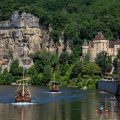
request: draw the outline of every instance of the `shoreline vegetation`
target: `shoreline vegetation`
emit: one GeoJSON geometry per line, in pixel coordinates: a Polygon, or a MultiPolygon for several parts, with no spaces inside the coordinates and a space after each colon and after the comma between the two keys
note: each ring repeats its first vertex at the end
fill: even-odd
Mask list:
{"type": "MultiPolygon", "coordinates": [[[[109,56],[108,57],[105,51],[103,51],[97,55],[97,56],[94,62],[91,62],[88,55],[84,56],[80,61],[80,57],[76,57],[74,53],[68,54],[67,52],[63,52],[58,58],[58,55],[56,54],[43,51],[39,51],[37,52],[33,55],[31,55],[32,60],[33,58],[34,65],[29,68],[30,69],[25,69],[25,76],[28,78],[30,78],[30,80],[28,80],[28,84],[32,85],[43,86],[47,86],[50,81],[52,81],[54,76],[53,75],[55,71],[55,80],[59,82],[63,87],[70,87],[83,89],[90,88],[94,89],[96,86],[96,82],[102,78],[104,77],[105,73],[110,73],[113,65],[114,65],[115,69],[112,75],[110,76],[117,76],[116,68],[117,64],[117,62],[119,59],[120,53],[120,49],[116,58],[113,62],[109,56]]],[[[11,83],[17,83],[17,80],[22,79],[23,73],[23,67],[19,66],[19,64],[18,60],[12,60],[11,67],[10,65],[10,70],[8,73],[7,69],[0,73],[0,85],[11,85],[11,83]]]]}
{"type": "MultiPolygon", "coordinates": [[[[85,86],[89,88],[95,87],[95,83],[100,79],[101,74],[101,70],[96,63],[93,62],[83,61],[78,58],[75,57],[74,54],[69,54],[66,52],[62,53],[58,59],[58,56],[55,54],[53,54],[45,52],[36,52],[32,57],[34,64],[33,66],[28,69],[25,70],[25,75],[26,77],[30,77],[31,79],[31,80],[27,82],[32,85],[47,86],[48,83],[53,80],[53,68],[55,72],[55,77],[56,81],[60,82],[62,86],[71,87],[84,88],[85,86]]],[[[9,72],[5,69],[3,73],[0,74],[0,84],[4,85],[8,85],[12,83],[16,83],[16,81],[22,78],[22,74],[23,68],[21,67],[19,67],[18,60],[13,60],[13,61],[10,67],[10,71],[9,72]]]]}
{"type": "MultiPolygon", "coordinates": [[[[102,78],[104,73],[109,73],[113,64],[115,67],[113,74],[117,76],[117,64],[120,54],[119,52],[116,59],[112,62],[111,58],[107,55],[104,51],[99,54],[94,62],[90,62],[90,57],[88,53],[81,61],[80,58],[82,49],[81,48],[85,38],[87,41],[91,41],[97,32],[102,31],[107,39],[114,40],[120,37],[120,0],[100,0],[102,1],[96,0],[37,0],[33,2],[33,0],[24,1],[22,0],[0,0],[1,4],[0,5],[0,21],[4,21],[10,19],[11,13],[17,9],[20,13],[25,12],[33,14],[39,18],[39,23],[47,29],[50,23],[53,30],[50,36],[53,38],[54,42],[58,42],[61,31],[64,31],[65,39],[70,45],[71,51],[72,49],[72,54],[69,55],[68,53],[64,52],[58,57],[55,53],[51,54],[46,52],[38,52],[31,56],[35,65],[25,71],[26,76],[31,78],[30,84],[42,86],[46,86],[50,80],[53,80],[53,67],[55,67],[56,80],[60,82],[64,86],[69,86],[81,88],[85,87],[91,88],[95,87],[96,81],[102,78]]],[[[9,72],[5,69],[3,73],[0,73],[0,84],[7,85],[11,84],[17,80],[21,79],[22,73],[23,68],[19,66],[18,60],[13,60],[9,72]]]]}

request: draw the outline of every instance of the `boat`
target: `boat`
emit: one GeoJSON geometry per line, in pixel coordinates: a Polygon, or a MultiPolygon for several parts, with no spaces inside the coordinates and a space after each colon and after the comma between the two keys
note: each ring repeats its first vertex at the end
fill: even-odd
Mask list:
{"type": "Polygon", "coordinates": [[[28,78],[24,78],[24,76],[22,80],[18,80],[17,82],[21,82],[20,83],[16,92],[15,98],[15,102],[23,102],[21,103],[25,102],[29,102],[30,104],[31,100],[31,94],[29,90],[28,85],[26,82],[27,79],[28,81],[28,78]]]}
{"type": "Polygon", "coordinates": [[[59,92],[59,81],[58,83],[55,79],[55,70],[53,70],[53,78],[54,80],[49,82],[49,86],[50,92],[59,92]]]}
{"type": "Polygon", "coordinates": [[[59,83],[56,81],[50,81],[49,86],[50,92],[59,92],[59,83]]]}
{"type": "Polygon", "coordinates": [[[97,114],[105,114],[111,111],[109,110],[105,109],[107,110],[103,110],[101,111],[99,110],[95,110],[97,114]]]}
{"type": "Polygon", "coordinates": [[[115,81],[113,77],[108,75],[107,75],[103,77],[102,81],[115,81]]]}
{"type": "Polygon", "coordinates": [[[110,97],[110,101],[116,101],[116,97],[114,96],[115,97],[110,97]]]}

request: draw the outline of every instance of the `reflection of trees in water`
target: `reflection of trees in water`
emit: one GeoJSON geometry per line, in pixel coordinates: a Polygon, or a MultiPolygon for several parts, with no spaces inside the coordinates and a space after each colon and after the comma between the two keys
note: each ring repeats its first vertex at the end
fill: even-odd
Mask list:
{"type": "Polygon", "coordinates": [[[17,120],[25,120],[27,118],[28,119],[29,117],[29,120],[34,120],[31,118],[35,118],[33,117],[35,116],[32,117],[32,115],[33,115],[31,110],[31,106],[14,106],[15,110],[14,112],[17,112],[13,114],[15,114],[15,118],[17,118],[17,120]]]}
{"type": "Polygon", "coordinates": [[[111,119],[114,119],[116,115],[115,113],[117,110],[117,102],[115,101],[110,101],[111,114],[110,112],[111,119]]]}
{"type": "Polygon", "coordinates": [[[44,107],[41,112],[40,115],[40,119],[43,120],[70,120],[70,107],[69,102],[62,103],[61,101],[56,101],[58,102],[52,102],[45,105],[44,106],[44,107]]]}
{"type": "Polygon", "coordinates": [[[60,108],[61,106],[60,107],[60,102],[51,102],[53,103],[48,103],[50,104],[46,105],[44,109],[46,109],[45,113],[43,117],[43,120],[62,120],[63,117],[62,114],[63,116],[62,111],[60,108]]]}
{"type": "Polygon", "coordinates": [[[0,120],[11,120],[9,119],[14,120],[12,119],[17,120],[35,120],[33,118],[35,117],[31,115],[33,115],[31,109],[32,111],[31,107],[33,106],[23,106],[9,105],[3,105],[5,104],[2,105],[1,103],[0,108],[0,120]]]}
{"type": "Polygon", "coordinates": [[[116,114],[117,118],[116,120],[119,120],[120,118],[120,101],[118,102],[116,102],[115,111],[117,115],[116,114]]]}
{"type": "Polygon", "coordinates": [[[99,115],[99,120],[110,120],[108,119],[113,120],[114,119],[119,120],[120,116],[119,111],[120,113],[120,104],[116,101],[112,100],[114,101],[110,100],[110,98],[104,98],[104,104],[105,110],[109,110],[109,112],[104,112],[104,113],[99,115]]]}

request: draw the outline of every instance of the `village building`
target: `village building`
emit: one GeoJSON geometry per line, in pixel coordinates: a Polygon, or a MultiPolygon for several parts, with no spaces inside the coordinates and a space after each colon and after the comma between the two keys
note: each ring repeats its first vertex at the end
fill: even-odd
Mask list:
{"type": "Polygon", "coordinates": [[[89,42],[89,43],[85,40],[82,47],[82,54],[83,58],[86,54],[89,54],[90,56],[91,61],[94,61],[98,53],[103,52],[101,51],[106,51],[108,55],[112,57],[112,60],[115,58],[118,52],[118,49],[120,49],[120,40],[118,39],[115,41],[111,41],[105,38],[103,34],[101,33],[103,32],[99,32],[95,35],[95,39],[94,37],[93,41],[89,42]]]}

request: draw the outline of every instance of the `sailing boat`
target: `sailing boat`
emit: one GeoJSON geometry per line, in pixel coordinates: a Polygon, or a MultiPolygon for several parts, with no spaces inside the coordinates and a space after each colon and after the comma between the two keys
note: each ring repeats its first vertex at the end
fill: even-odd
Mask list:
{"type": "Polygon", "coordinates": [[[53,77],[54,81],[50,81],[49,86],[50,92],[59,92],[59,82],[55,81],[55,66],[53,69],[53,77]]]}
{"type": "MultiPolygon", "coordinates": [[[[30,92],[28,88],[28,84],[26,84],[26,80],[30,79],[28,78],[24,78],[24,71],[25,67],[23,62],[23,79],[22,79],[17,82],[20,82],[17,92],[15,96],[15,102],[31,102],[31,96],[30,92]]],[[[28,49],[26,43],[25,46],[23,48],[23,52],[24,58],[22,59],[26,60],[27,57],[28,59],[28,49]]],[[[28,65],[28,64],[29,63],[25,64],[28,65]]],[[[26,62],[28,62],[27,60],[26,62]]]]}
{"type": "MultiPolygon", "coordinates": [[[[30,78],[24,78],[24,72],[23,73],[23,79],[22,80],[18,80],[19,83],[20,81],[19,87],[18,85],[18,89],[15,96],[15,102],[31,102],[31,96],[30,92],[28,88],[28,84],[27,84],[24,82],[30,78]],[[21,84],[21,82],[22,82],[22,83],[21,84]]],[[[22,70],[24,71],[24,69],[22,70]]]]}

